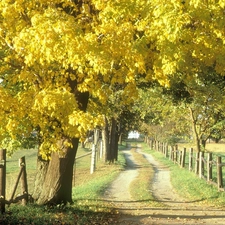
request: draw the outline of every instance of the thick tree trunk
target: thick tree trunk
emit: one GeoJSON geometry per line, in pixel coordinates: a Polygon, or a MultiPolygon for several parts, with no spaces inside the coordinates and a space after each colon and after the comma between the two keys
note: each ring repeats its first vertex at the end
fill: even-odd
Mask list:
{"type": "Polygon", "coordinates": [[[75,138],[73,140],[72,138],[73,147],[66,147],[68,148],[63,150],[65,154],[62,158],[58,153],[52,153],[51,157],[51,161],[50,161],[45,179],[45,181],[42,188],[42,191],[38,199],[37,203],[40,204],[64,204],[68,202],[72,202],[72,188],[73,168],[74,162],[78,146],[79,140],[80,139],[75,138]]]}
{"type": "Polygon", "coordinates": [[[117,161],[118,159],[118,139],[117,126],[117,122],[114,117],[113,119],[112,117],[111,121],[111,125],[110,140],[110,152],[111,152],[110,156],[111,156],[109,160],[111,162],[117,161]]]}
{"type": "Polygon", "coordinates": [[[37,171],[35,179],[35,185],[32,197],[36,202],[40,196],[41,193],[43,189],[43,186],[47,172],[49,164],[49,161],[43,160],[41,156],[39,155],[38,154],[37,162],[37,166],[36,171],[37,171]]]}
{"type": "Polygon", "coordinates": [[[116,118],[112,118],[110,127],[109,128],[109,123],[107,118],[105,116],[105,126],[102,131],[103,145],[104,152],[104,156],[105,162],[113,163],[113,162],[118,160],[118,142],[119,138],[117,130],[117,123],[115,119],[116,118]]]}

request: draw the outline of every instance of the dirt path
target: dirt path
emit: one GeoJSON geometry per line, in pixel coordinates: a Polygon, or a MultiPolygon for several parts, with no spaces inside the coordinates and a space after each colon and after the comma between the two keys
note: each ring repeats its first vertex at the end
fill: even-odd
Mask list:
{"type": "Polygon", "coordinates": [[[109,201],[111,201],[120,214],[120,218],[118,224],[129,225],[154,224],[158,224],[162,225],[167,224],[173,225],[174,224],[205,224],[209,225],[216,224],[225,224],[225,211],[213,208],[198,206],[196,202],[189,202],[182,198],[174,191],[170,182],[170,173],[169,168],[163,166],[153,158],[150,154],[142,153],[140,147],[136,151],[143,155],[153,167],[155,172],[153,184],[149,184],[149,190],[152,191],[155,198],[166,205],[165,207],[158,208],[151,208],[141,202],[133,201],[129,192],[129,185],[139,173],[138,168],[139,165],[135,162],[131,152],[129,150],[123,151],[127,161],[127,167],[125,171],[121,172],[117,179],[113,182],[106,192],[104,198],[109,201]]]}

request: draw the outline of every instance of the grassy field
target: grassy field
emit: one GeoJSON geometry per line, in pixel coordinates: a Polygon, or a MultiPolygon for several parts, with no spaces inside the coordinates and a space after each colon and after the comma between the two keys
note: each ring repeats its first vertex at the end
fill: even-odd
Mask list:
{"type": "MultiPolygon", "coordinates": [[[[220,154],[224,154],[225,157],[225,144],[224,142],[218,143],[210,142],[212,143],[207,143],[206,146],[206,152],[211,152],[220,154]]],[[[195,149],[195,145],[192,143],[178,143],[178,147],[182,148],[185,147],[188,149],[192,147],[194,149],[195,149]]]]}

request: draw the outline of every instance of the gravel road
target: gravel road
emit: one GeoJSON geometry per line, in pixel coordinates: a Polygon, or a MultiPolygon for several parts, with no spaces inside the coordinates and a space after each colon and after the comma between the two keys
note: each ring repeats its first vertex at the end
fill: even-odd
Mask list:
{"type": "Polygon", "coordinates": [[[138,166],[133,157],[131,151],[127,150],[123,151],[127,162],[126,170],[121,172],[117,178],[112,183],[105,193],[104,199],[111,202],[118,211],[119,213],[119,222],[112,223],[114,224],[132,225],[153,224],[167,225],[184,224],[205,224],[209,225],[216,224],[225,224],[225,210],[199,206],[194,202],[189,202],[182,198],[174,191],[170,181],[170,173],[169,168],[162,165],[154,159],[152,155],[141,152],[141,147],[137,147],[137,152],[143,155],[153,167],[155,172],[154,176],[154,180],[152,184],[149,184],[149,190],[153,192],[153,196],[159,201],[165,204],[165,207],[151,208],[144,204],[144,203],[132,200],[129,190],[130,183],[138,176],[139,172],[138,166]]]}

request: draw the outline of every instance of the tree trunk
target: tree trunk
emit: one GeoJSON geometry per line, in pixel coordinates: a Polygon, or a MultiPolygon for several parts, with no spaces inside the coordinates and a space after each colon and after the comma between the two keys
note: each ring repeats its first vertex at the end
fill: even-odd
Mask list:
{"type": "Polygon", "coordinates": [[[206,146],[206,141],[208,140],[203,140],[202,138],[201,143],[201,145],[204,150],[206,146]]]}
{"type": "Polygon", "coordinates": [[[72,188],[73,168],[74,162],[78,146],[79,140],[80,139],[74,138],[72,140],[73,145],[72,149],[71,147],[64,148],[65,155],[62,157],[57,153],[52,153],[44,183],[42,189],[42,191],[38,199],[37,203],[40,204],[64,204],[68,202],[72,202],[72,188]]]}
{"type": "Polygon", "coordinates": [[[111,121],[111,125],[110,140],[110,152],[111,152],[109,161],[112,162],[117,161],[118,157],[118,142],[117,127],[117,123],[114,117],[113,119],[112,117],[111,121]]]}
{"type": "Polygon", "coordinates": [[[109,129],[109,123],[107,118],[105,116],[105,126],[102,131],[103,145],[104,152],[104,156],[105,162],[113,163],[113,162],[118,160],[118,140],[119,138],[117,130],[117,122],[114,117],[111,120],[111,125],[109,129]]]}
{"type": "Polygon", "coordinates": [[[35,185],[32,197],[36,202],[40,196],[41,193],[43,189],[43,186],[47,172],[49,164],[49,161],[43,160],[41,156],[39,155],[38,154],[37,163],[35,182],[34,186],[35,185]]]}
{"type": "Polygon", "coordinates": [[[121,145],[122,145],[122,140],[123,134],[121,133],[120,132],[119,137],[118,143],[121,145]]]}
{"type": "Polygon", "coordinates": [[[110,152],[109,143],[109,127],[108,120],[105,115],[104,119],[105,121],[105,125],[102,130],[102,134],[103,148],[103,154],[104,162],[108,162],[107,161],[109,157],[110,152]]]}
{"type": "Polygon", "coordinates": [[[191,116],[192,122],[193,131],[194,135],[194,139],[196,143],[197,152],[200,152],[201,150],[201,145],[199,136],[196,125],[196,119],[194,117],[194,113],[192,108],[189,108],[191,116]]]}

